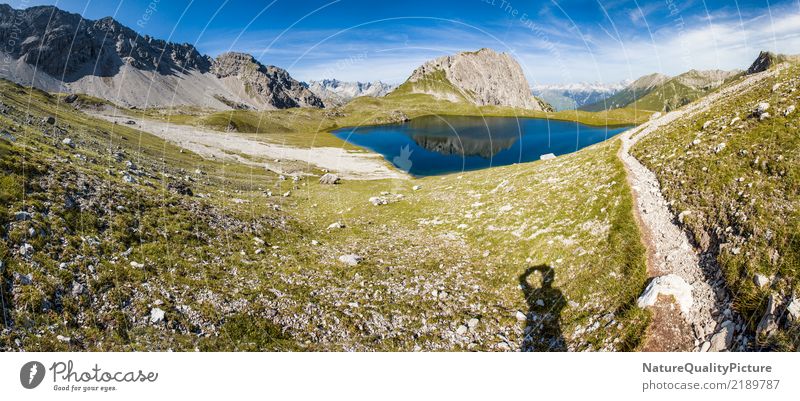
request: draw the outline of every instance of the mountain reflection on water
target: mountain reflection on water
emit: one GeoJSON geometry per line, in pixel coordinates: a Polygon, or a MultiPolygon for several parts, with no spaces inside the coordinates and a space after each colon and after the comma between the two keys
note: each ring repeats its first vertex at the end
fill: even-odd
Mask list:
{"type": "Polygon", "coordinates": [[[564,155],[604,140],[624,131],[627,127],[588,126],[573,122],[528,118],[455,116],[423,116],[401,124],[344,128],[334,131],[334,135],[353,144],[364,147],[382,155],[398,168],[416,176],[428,176],[538,160],[544,154],[564,155]]]}

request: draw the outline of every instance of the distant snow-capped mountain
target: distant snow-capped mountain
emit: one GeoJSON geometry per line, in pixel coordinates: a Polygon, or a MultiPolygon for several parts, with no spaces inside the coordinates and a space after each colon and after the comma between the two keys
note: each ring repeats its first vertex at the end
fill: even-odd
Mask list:
{"type": "Polygon", "coordinates": [[[560,84],[551,84],[535,85],[531,88],[533,95],[541,98],[552,105],[557,110],[565,110],[576,109],[584,105],[595,103],[611,96],[622,90],[632,82],[627,80],[616,83],[607,84],[594,82],[594,83],[587,82],[560,84]]]}
{"type": "Polygon", "coordinates": [[[307,84],[308,89],[323,100],[325,107],[333,107],[342,105],[357,97],[366,96],[377,97],[381,97],[392,91],[395,86],[378,81],[362,83],[363,82],[345,82],[334,79],[325,79],[320,81],[309,81],[307,84]]]}

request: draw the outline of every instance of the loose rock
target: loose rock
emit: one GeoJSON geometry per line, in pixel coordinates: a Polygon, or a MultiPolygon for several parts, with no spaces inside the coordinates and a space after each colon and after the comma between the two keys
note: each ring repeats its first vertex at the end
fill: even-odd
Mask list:
{"type": "Polygon", "coordinates": [[[654,305],[657,300],[659,294],[668,295],[673,296],[679,305],[683,314],[689,314],[694,301],[692,294],[692,287],[682,278],[675,274],[668,274],[668,275],[657,277],[650,282],[642,295],[638,298],[637,303],[640,308],[643,308],[654,305]]]}
{"type": "Polygon", "coordinates": [[[336,174],[328,173],[326,173],[320,178],[319,183],[325,185],[334,185],[339,183],[340,179],[336,174]]]}
{"type": "Polygon", "coordinates": [[[149,319],[152,324],[157,324],[163,322],[165,318],[165,313],[162,309],[158,308],[152,308],[150,314],[150,319],[149,319]]]}
{"type": "Polygon", "coordinates": [[[363,258],[361,256],[354,254],[346,254],[348,255],[343,255],[339,257],[339,261],[347,265],[351,266],[355,266],[359,264],[363,258]]]}

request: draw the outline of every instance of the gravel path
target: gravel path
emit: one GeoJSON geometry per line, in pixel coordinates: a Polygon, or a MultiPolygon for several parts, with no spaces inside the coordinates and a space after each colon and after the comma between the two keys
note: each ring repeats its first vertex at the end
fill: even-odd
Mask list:
{"type": "MultiPolygon", "coordinates": [[[[689,117],[707,110],[717,100],[745,90],[756,82],[770,77],[779,72],[781,67],[769,71],[752,75],[743,81],[712,94],[685,107],[662,116],[621,134],[622,146],[619,155],[628,173],[628,179],[636,199],[636,209],[649,254],[648,261],[649,273],[653,279],[639,299],[639,306],[653,306],[656,317],[651,327],[649,336],[661,336],[674,331],[675,316],[658,318],[658,314],[668,310],[673,314],[682,316],[691,332],[682,334],[691,341],[679,348],[684,350],[715,351],[738,349],[739,343],[733,343],[734,334],[743,332],[743,322],[733,311],[727,291],[719,278],[719,271],[712,255],[699,254],[679,225],[677,217],[671,210],[661,191],[657,177],[628,152],[642,138],[658,129],[680,118],[689,117]],[[664,296],[673,296],[679,308],[666,308],[664,296]],[[672,327],[657,327],[661,324],[672,327]]],[[[665,343],[656,338],[647,340],[657,344],[665,343]]]]}

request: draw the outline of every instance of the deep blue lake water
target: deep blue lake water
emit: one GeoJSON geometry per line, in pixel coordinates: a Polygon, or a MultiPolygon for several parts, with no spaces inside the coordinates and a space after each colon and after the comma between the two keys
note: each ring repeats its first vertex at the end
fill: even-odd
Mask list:
{"type": "Polygon", "coordinates": [[[529,118],[444,116],[425,116],[400,124],[343,128],[332,132],[339,138],[381,154],[398,168],[415,176],[429,176],[539,160],[542,155],[548,154],[563,155],[607,139],[627,129],[627,127],[597,127],[571,122],[529,118]]]}

